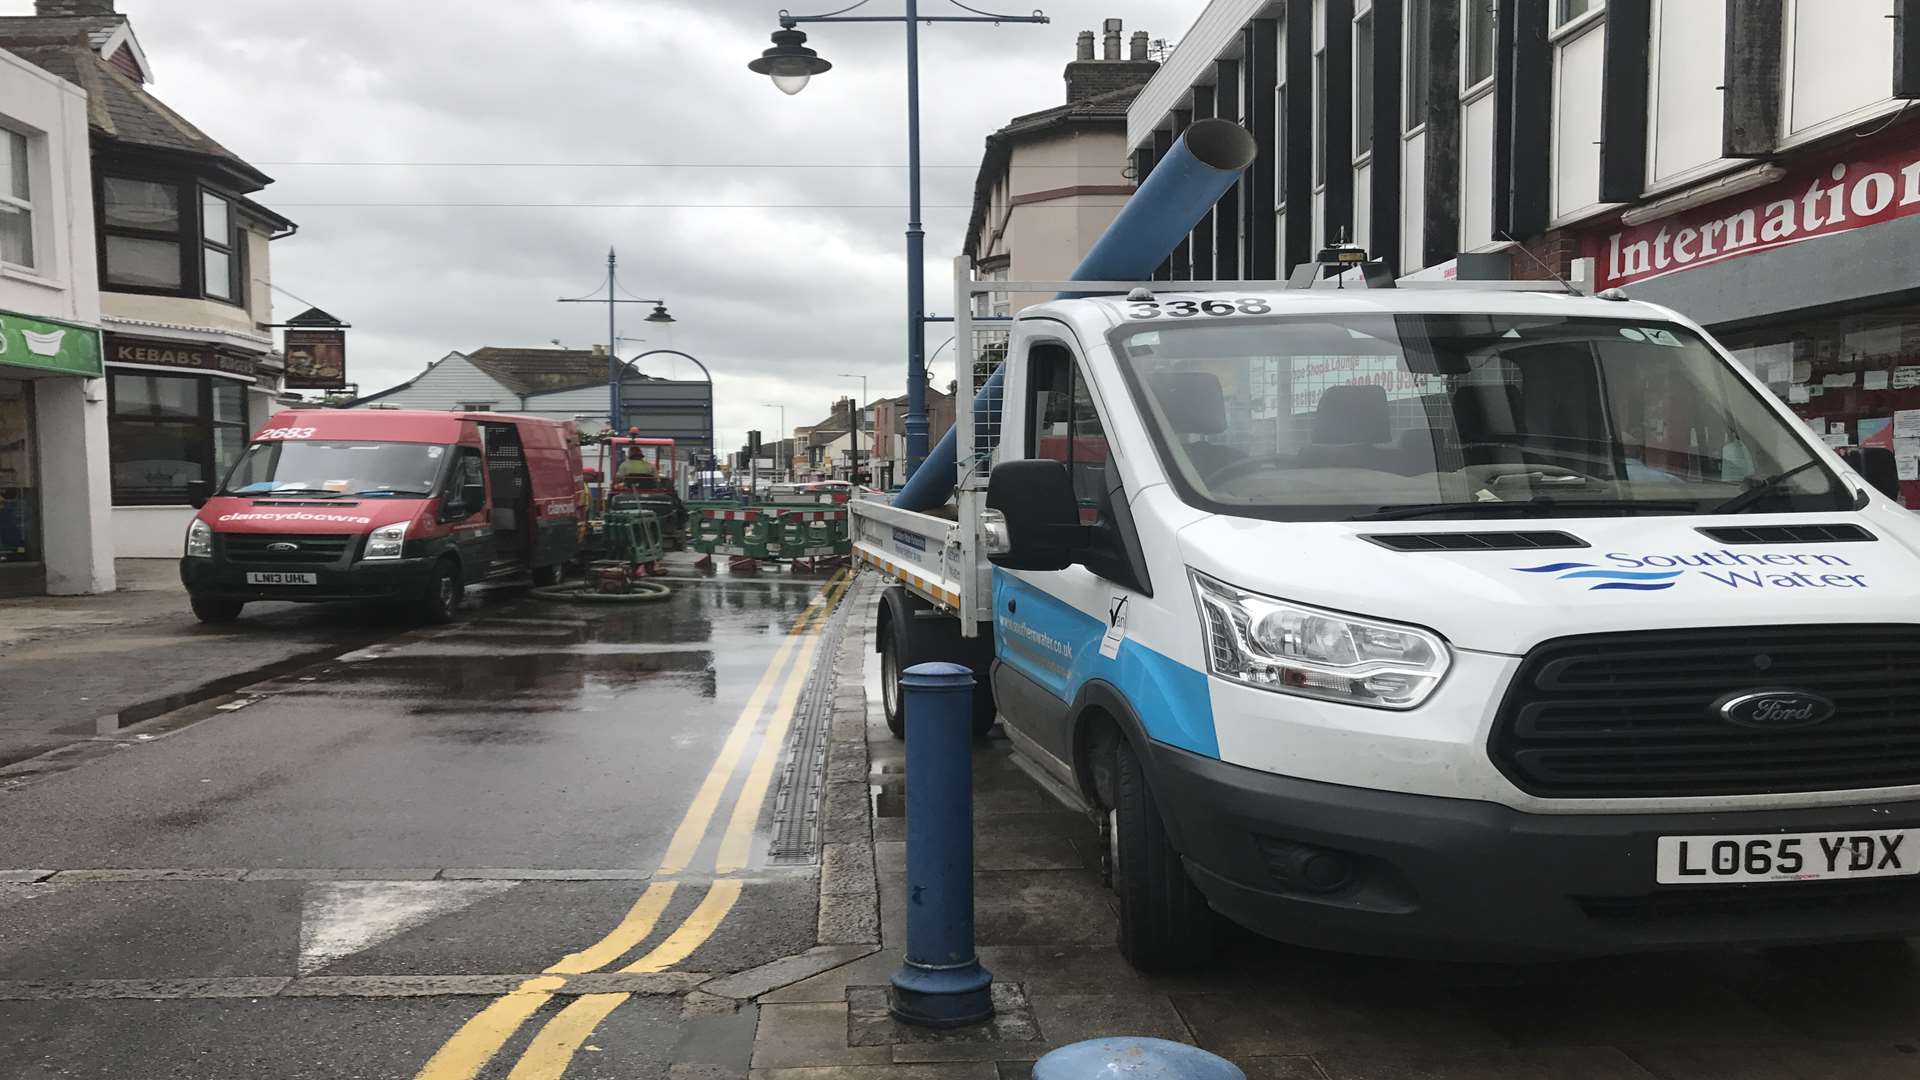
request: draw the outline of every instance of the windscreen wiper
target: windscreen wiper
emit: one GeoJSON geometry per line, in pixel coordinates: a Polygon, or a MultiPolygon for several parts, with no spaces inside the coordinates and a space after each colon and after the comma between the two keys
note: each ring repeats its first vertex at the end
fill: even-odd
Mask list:
{"type": "Polygon", "coordinates": [[[1347,519],[1357,521],[1392,520],[1444,516],[1450,514],[1503,514],[1576,515],[1583,510],[1682,512],[1694,510],[1697,504],[1690,500],[1633,500],[1559,499],[1542,496],[1526,501],[1447,502],[1384,507],[1377,511],[1347,519]]]}
{"type": "Polygon", "coordinates": [[[304,497],[328,497],[337,498],[345,496],[344,492],[321,488],[280,488],[262,492],[225,492],[229,494],[259,499],[270,499],[289,496],[304,497]]]}
{"type": "Polygon", "coordinates": [[[1815,458],[1777,474],[1754,481],[1748,489],[1716,506],[1708,509],[1706,513],[1719,514],[1729,514],[1742,512],[1770,495],[1780,492],[1786,481],[1819,464],[1819,460],[1815,458]]]}
{"type": "Polygon", "coordinates": [[[430,494],[424,490],[408,489],[379,488],[375,489],[360,490],[353,493],[355,497],[399,496],[420,497],[430,494]]]}

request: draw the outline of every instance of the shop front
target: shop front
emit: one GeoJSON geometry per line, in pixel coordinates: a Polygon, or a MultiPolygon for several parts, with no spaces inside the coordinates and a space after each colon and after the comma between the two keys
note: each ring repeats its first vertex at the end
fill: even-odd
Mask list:
{"type": "Polygon", "coordinates": [[[178,554],[180,538],[192,516],[191,500],[195,484],[217,485],[243,453],[251,430],[249,399],[258,379],[259,356],[201,342],[142,337],[110,332],[106,337],[109,444],[117,553],[124,557],[171,557],[178,554]]]}
{"type": "Polygon", "coordinates": [[[59,564],[66,503],[86,493],[49,484],[71,466],[74,406],[85,397],[86,383],[102,374],[99,332],[86,327],[0,310],[0,596],[38,595],[49,588],[49,547],[57,553],[52,561],[59,564]]]}
{"type": "MultiPolygon", "coordinates": [[[[1868,139],[1851,139],[1827,153],[1810,155],[1786,167],[1757,165],[1720,181],[1722,188],[1748,187],[1744,192],[1658,218],[1584,235],[1583,252],[1594,260],[1597,287],[1621,289],[1629,297],[1667,305],[1705,325],[1819,436],[1833,446],[1883,447],[1896,453],[1903,504],[1920,510],[1920,125],[1910,123],[1868,139]]],[[[1705,438],[1700,432],[1675,432],[1671,439],[1705,438]]]]}

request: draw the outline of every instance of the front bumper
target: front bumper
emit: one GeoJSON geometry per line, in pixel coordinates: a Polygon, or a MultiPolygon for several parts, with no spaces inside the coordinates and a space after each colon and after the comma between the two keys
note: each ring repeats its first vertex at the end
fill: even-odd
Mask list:
{"type": "Polygon", "coordinates": [[[436,560],[429,557],[353,562],[345,566],[323,565],[236,565],[217,558],[181,558],[180,565],[181,582],[190,594],[248,601],[321,602],[347,600],[374,600],[408,598],[423,589],[436,560]],[[314,573],[315,585],[258,585],[247,582],[248,572],[314,573]]]}
{"type": "Polygon", "coordinates": [[[1708,946],[1761,946],[1894,936],[1920,932],[1920,877],[1734,886],[1655,886],[1655,841],[1660,835],[1881,830],[1920,827],[1920,801],[1773,810],[1615,814],[1535,814],[1485,802],[1369,790],[1277,776],[1152,743],[1148,756],[1150,780],[1190,876],[1216,909],[1258,933],[1303,945],[1389,955],[1515,960],[1708,946]],[[1323,894],[1284,880],[1286,859],[1303,851],[1298,844],[1339,854],[1352,874],[1346,884],[1323,894]]]}

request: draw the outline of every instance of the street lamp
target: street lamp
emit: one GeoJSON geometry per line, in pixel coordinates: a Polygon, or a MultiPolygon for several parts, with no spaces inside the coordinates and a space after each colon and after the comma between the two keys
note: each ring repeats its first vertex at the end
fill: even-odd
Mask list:
{"type": "Polygon", "coordinates": [[[772,36],[773,46],[747,65],[751,71],[770,76],[776,87],[788,95],[797,94],[813,76],[830,70],[833,65],[805,46],[806,35],[796,27],[802,23],[851,22],[904,24],[906,35],[906,59],[909,191],[909,221],[906,229],[908,286],[907,416],[905,422],[909,478],[928,453],[928,425],[925,396],[924,347],[925,300],[924,263],[924,232],[921,221],[921,183],[918,30],[921,23],[1049,23],[1049,19],[1039,10],[1029,15],[1005,15],[980,12],[954,0],[947,1],[970,15],[920,16],[918,0],[903,0],[903,16],[862,16],[845,14],[864,6],[872,0],[860,0],[849,7],[822,15],[795,15],[782,10],[778,16],[780,28],[772,36]]]}
{"type": "MultiPolygon", "coordinates": [[[[763,407],[777,408],[780,419],[776,446],[779,446],[786,441],[785,412],[784,404],[776,403],[761,403],[763,407]]],[[[784,481],[792,482],[792,447],[788,443],[788,449],[783,455],[782,473],[784,481]]]]}
{"type": "MultiPolygon", "coordinates": [[[[663,300],[634,298],[620,298],[617,294],[617,259],[614,249],[610,247],[607,259],[608,274],[604,301],[607,305],[608,333],[609,432],[617,434],[621,431],[622,409],[620,382],[622,366],[617,356],[618,338],[615,319],[616,305],[622,303],[654,304],[653,310],[643,321],[654,324],[668,324],[676,321],[668,312],[663,300]]],[[[581,298],[560,298],[559,303],[603,302],[597,292],[581,298]]]]}
{"type": "Polygon", "coordinates": [[[864,409],[867,398],[867,376],[855,374],[841,373],[840,377],[860,380],[862,387],[861,398],[855,405],[852,427],[853,459],[851,480],[857,484],[860,465],[860,452],[861,426],[864,419],[864,409]]]}

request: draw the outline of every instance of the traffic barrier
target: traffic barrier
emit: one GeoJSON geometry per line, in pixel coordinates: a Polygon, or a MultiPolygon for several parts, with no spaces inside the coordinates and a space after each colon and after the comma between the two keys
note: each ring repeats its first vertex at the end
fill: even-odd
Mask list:
{"type": "Polygon", "coordinates": [[[610,558],[630,566],[643,568],[644,574],[657,572],[659,562],[666,552],[666,542],[660,518],[653,511],[645,509],[608,510],[604,519],[606,550],[610,558]]]}
{"type": "Polygon", "coordinates": [[[992,1016],[991,973],[978,962],[974,939],[972,724],[974,674],[964,665],[940,662],[909,667],[900,678],[906,716],[907,768],[907,935],[905,960],[891,978],[890,1013],[901,1022],[928,1027],[952,1027],[981,1022],[992,1016]]]}
{"type": "Polygon", "coordinates": [[[703,571],[711,569],[713,555],[729,556],[731,570],[736,573],[750,574],[758,572],[758,561],[770,558],[768,547],[770,525],[777,517],[758,508],[721,509],[708,507],[701,510],[693,545],[702,557],[698,565],[703,571]]]}

